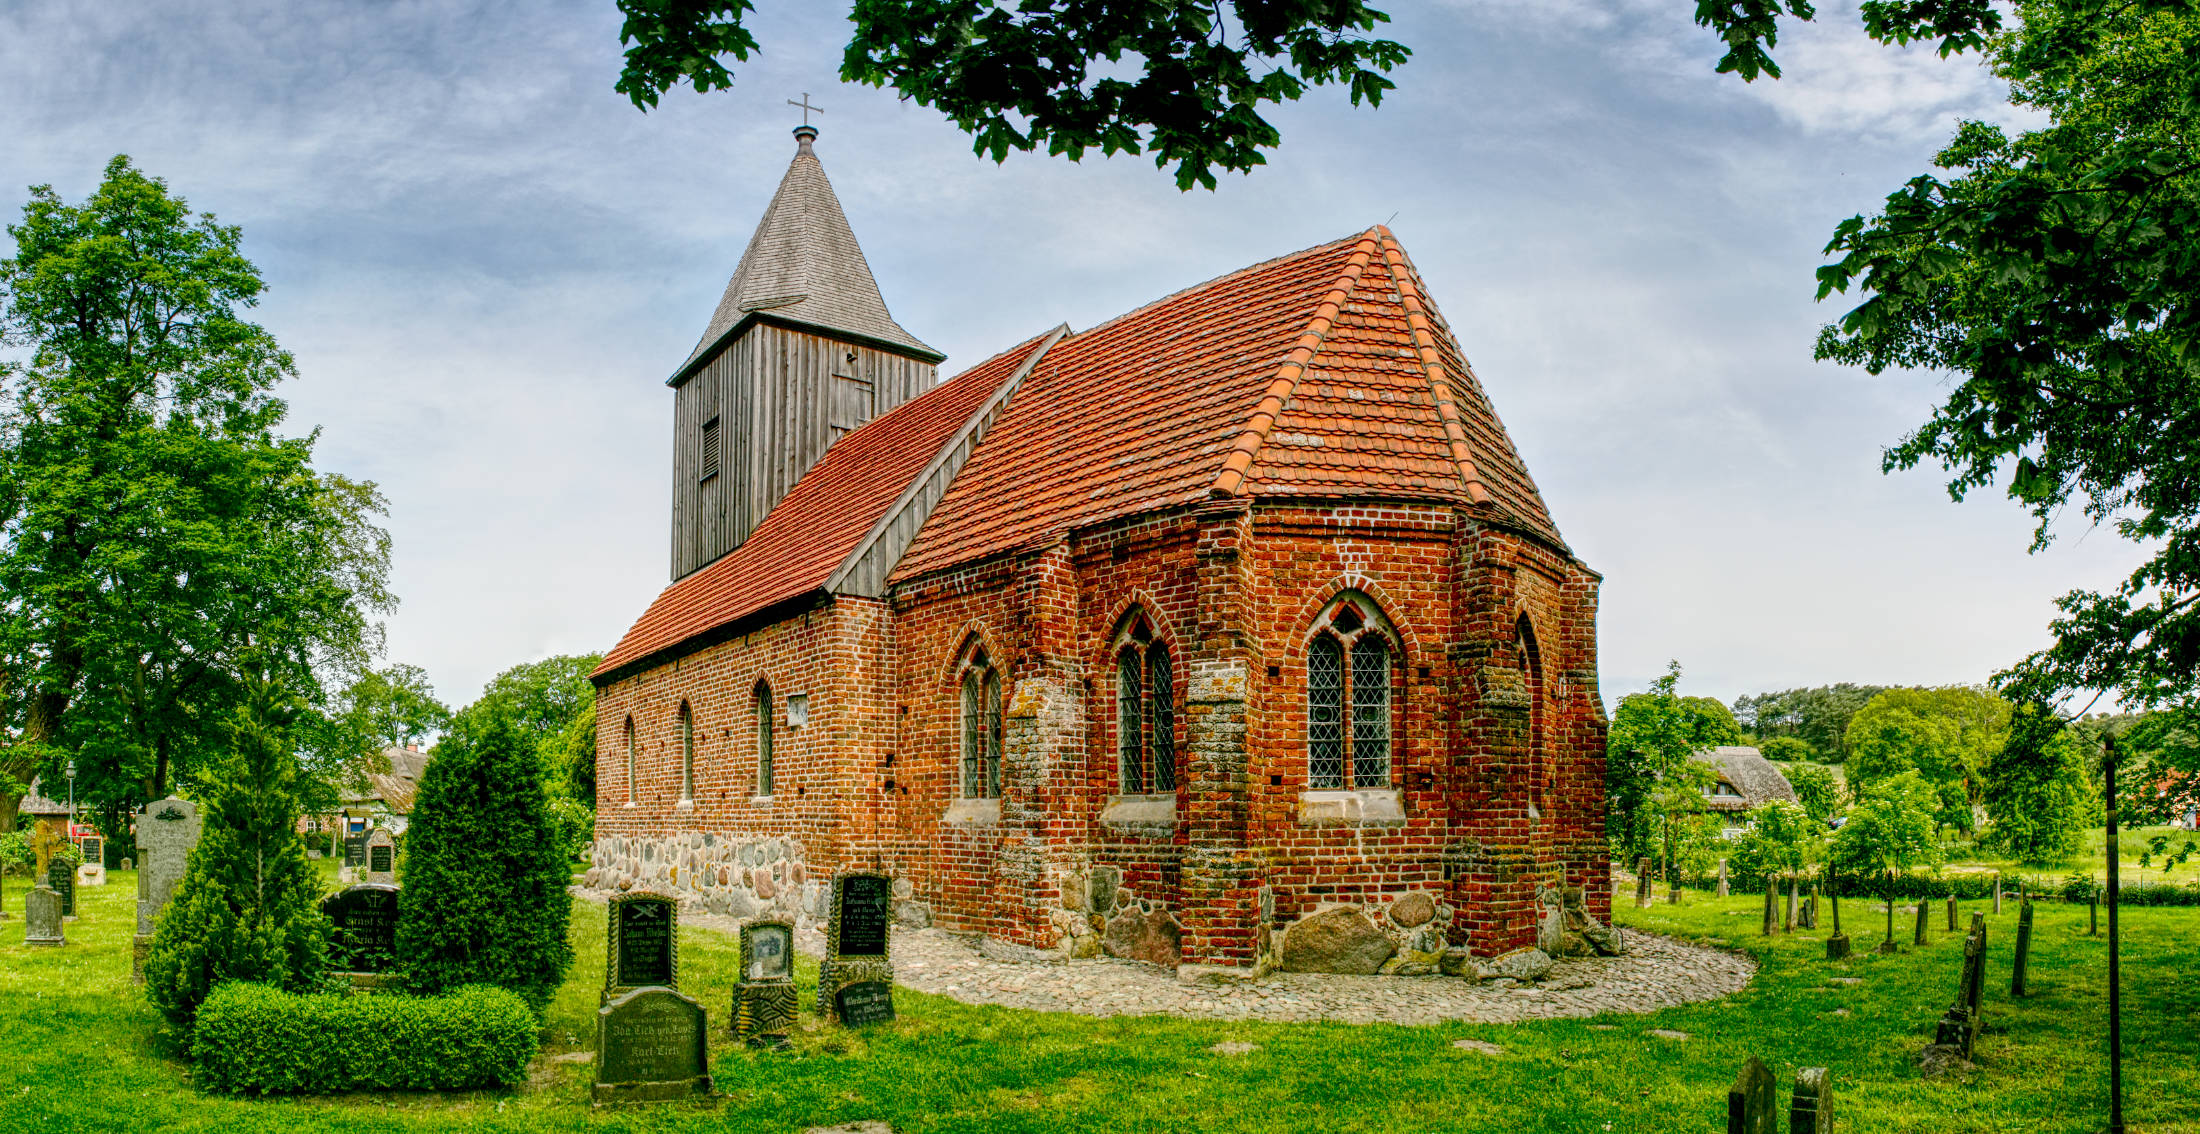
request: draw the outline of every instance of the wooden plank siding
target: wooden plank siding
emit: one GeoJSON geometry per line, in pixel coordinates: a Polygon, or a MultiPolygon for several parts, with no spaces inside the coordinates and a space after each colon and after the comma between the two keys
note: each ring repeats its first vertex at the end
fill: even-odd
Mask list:
{"type": "Polygon", "coordinates": [[[811,332],[758,321],[675,388],[671,578],[680,579],[737,547],[841,434],[929,389],[937,380],[937,366],[904,355],[811,332]],[[703,480],[701,429],[715,417],[719,421],[720,472],[703,480]]]}

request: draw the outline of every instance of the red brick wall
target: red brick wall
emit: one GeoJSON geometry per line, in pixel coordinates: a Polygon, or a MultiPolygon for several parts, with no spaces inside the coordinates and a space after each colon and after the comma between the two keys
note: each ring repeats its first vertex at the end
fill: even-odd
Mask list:
{"type": "Polygon", "coordinates": [[[811,872],[852,864],[883,868],[907,880],[936,923],[1046,950],[1088,934],[1082,882],[1098,864],[1116,868],[1134,896],[1169,908],[1182,924],[1184,961],[1248,965],[1264,950],[1258,894],[1268,886],[1279,923],[1335,902],[1379,904],[1415,888],[1432,891],[1455,908],[1448,936],[1486,955],[1532,943],[1538,881],[1584,885],[1594,913],[1609,913],[1603,843],[1603,723],[1595,681],[1595,576],[1552,547],[1441,505],[1329,505],[1237,504],[1135,517],[1042,549],[905,583],[888,603],[844,598],[603,688],[599,705],[599,838],[696,830],[800,840],[811,872]],[[1307,633],[1315,617],[1344,589],[1368,595],[1395,631],[1391,773],[1407,817],[1394,825],[1308,826],[1298,820],[1299,794],[1307,788],[1304,693],[1307,633]],[[1102,825],[1101,809],[1118,790],[1113,645],[1128,610],[1142,609],[1173,655],[1178,799],[1174,829],[1102,825]],[[942,823],[961,789],[959,673],[980,647],[1004,676],[1008,747],[998,820],[942,823]],[[787,693],[809,694],[809,727],[776,731],[778,793],[765,805],[746,797],[755,762],[750,693],[759,677],[769,678],[782,714],[787,693]],[[678,809],[677,705],[684,695],[698,713],[697,798],[693,810],[678,809]],[[624,808],[620,725],[630,712],[638,726],[638,804],[624,808]],[[1539,644],[1535,680],[1515,631],[1524,614],[1539,644]],[[1528,818],[1533,775],[1541,775],[1540,819],[1528,818]]]}

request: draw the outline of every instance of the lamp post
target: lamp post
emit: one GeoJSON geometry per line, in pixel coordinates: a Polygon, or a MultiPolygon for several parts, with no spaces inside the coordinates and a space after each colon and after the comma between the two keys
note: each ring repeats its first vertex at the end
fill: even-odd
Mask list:
{"type": "Polygon", "coordinates": [[[65,778],[68,782],[69,796],[68,837],[74,839],[75,815],[73,790],[76,773],[73,760],[69,760],[65,767],[65,778]]]}

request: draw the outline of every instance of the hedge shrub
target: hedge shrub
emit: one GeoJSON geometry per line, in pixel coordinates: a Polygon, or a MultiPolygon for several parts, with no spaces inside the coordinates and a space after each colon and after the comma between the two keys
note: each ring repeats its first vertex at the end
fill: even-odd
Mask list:
{"type": "Polygon", "coordinates": [[[215,990],[200,1007],[191,1046],[197,1084],[210,1091],[235,1094],[333,1093],[360,1090],[453,1090],[516,1085],[537,1049],[537,1023],[525,1002],[508,990],[472,985],[443,996],[296,994],[261,984],[234,981],[215,990]]]}
{"type": "MultiPolygon", "coordinates": [[[[1841,873],[1838,888],[1843,897],[1879,899],[1941,899],[1953,894],[1961,900],[1991,899],[1995,874],[1976,872],[1938,874],[1912,870],[1892,877],[1882,874],[1860,877],[1841,873]]],[[[2087,902],[2089,889],[2098,890],[2102,884],[2097,876],[2089,882],[2082,876],[2060,879],[2043,876],[2009,874],[2003,875],[2003,896],[2013,903],[2021,892],[2078,903],[2087,902]]],[[[2161,882],[2123,883],[2119,890],[2119,905],[2127,906],[2185,907],[2200,906],[2200,881],[2189,883],[2161,882]]],[[[1730,872],[1730,886],[1733,893],[1761,893],[1765,882],[1761,874],[1745,874],[1737,870],[1730,872]]],[[[1812,874],[1801,881],[1806,891],[1815,880],[1826,894],[1824,875],[1812,874]]],[[[1699,888],[1710,888],[1706,881],[1699,888]]]]}

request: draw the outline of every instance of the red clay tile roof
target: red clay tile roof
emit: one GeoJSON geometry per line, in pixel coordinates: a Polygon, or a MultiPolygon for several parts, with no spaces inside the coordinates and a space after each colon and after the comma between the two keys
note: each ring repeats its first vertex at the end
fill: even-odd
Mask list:
{"type": "Polygon", "coordinates": [[[958,475],[892,574],[898,580],[1049,540],[1072,528],[1218,495],[1325,496],[1348,494],[1452,501],[1500,513],[1563,546],[1532,480],[1403,251],[1386,228],[1378,228],[1227,275],[1063,340],[1048,351],[958,475]]]}
{"type": "Polygon", "coordinates": [[[902,404],[837,441],[737,549],[665,588],[594,672],[604,675],[776,604],[819,589],[938,452],[1047,336],[1027,341],[902,404]]]}

